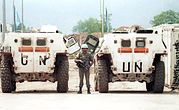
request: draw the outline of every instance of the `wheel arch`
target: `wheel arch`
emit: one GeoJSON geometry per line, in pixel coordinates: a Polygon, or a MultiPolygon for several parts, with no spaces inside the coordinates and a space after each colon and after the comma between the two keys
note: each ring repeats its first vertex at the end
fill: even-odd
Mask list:
{"type": "Polygon", "coordinates": [[[68,60],[68,55],[65,53],[57,53],[56,56],[54,64],[55,62],[55,66],[60,66],[60,65],[62,61],[62,56],[64,61],[64,59],[67,60],[68,60]]]}
{"type": "Polygon", "coordinates": [[[108,64],[110,66],[113,64],[112,59],[112,58],[111,54],[97,54],[97,60],[105,60],[108,64]]]}
{"type": "Polygon", "coordinates": [[[155,54],[154,59],[152,65],[155,66],[156,64],[156,62],[158,62],[162,60],[162,58],[163,54],[155,54]]]}

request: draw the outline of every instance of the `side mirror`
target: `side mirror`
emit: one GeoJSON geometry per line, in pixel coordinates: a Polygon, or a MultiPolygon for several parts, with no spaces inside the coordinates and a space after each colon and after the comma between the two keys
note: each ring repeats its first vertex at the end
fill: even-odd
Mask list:
{"type": "Polygon", "coordinates": [[[67,48],[67,52],[70,54],[72,54],[80,50],[81,49],[80,45],[76,40],[74,37],[70,37],[66,39],[65,40],[65,44],[67,48]]]}

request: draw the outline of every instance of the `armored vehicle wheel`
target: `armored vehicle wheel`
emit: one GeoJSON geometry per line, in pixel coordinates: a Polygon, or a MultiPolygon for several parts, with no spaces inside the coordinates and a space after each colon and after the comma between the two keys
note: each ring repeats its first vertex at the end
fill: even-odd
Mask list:
{"type": "Polygon", "coordinates": [[[163,93],[164,88],[165,76],[165,69],[164,62],[162,61],[158,61],[160,62],[156,62],[155,71],[155,76],[153,88],[153,92],[156,93],[163,93]]]}
{"type": "Polygon", "coordinates": [[[69,74],[68,73],[69,69],[69,65],[68,58],[65,56],[63,56],[59,59],[61,59],[60,65],[59,65],[57,69],[58,69],[57,72],[58,72],[57,75],[57,82],[58,80],[57,85],[57,92],[62,93],[66,93],[68,90],[68,86],[69,74]]]}
{"type": "Polygon", "coordinates": [[[99,92],[102,93],[107,93],[108,91],[108,75],[106,61],[104,60],[99,60],[98,63],[98,82],[99,92]]]}
{"type": "Polygon", "coordinates": [[[12,81],[12,91],[16,91],[16,82],[14,81],[12,81]]]}
{"type": "Polygon", "coordinates": [[[153,87],[154,83],[153,82],[147,83],[146,81],[146,88],[148,92],[152,92],[153,91],[153,87]]]}
{"type": "Polygon", "coordinates": [[[2,60],[1,65],[1,88],[3,93],[11,93],[12,91],[12,74],[10,68],[9,58],[8,57],[4,57],[2,60]]]}
{"type": "Polygon", "coordinates": [[[95,85],[94,90],[97,91],[99,91],[98,86],[98,80],[96,75],[95,78],[94,83],[95,85]]]}

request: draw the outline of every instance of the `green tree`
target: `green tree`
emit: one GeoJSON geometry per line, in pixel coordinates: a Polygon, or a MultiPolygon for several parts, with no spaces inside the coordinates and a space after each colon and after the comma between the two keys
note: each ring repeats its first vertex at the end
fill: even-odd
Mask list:
{"type": "MultiPolygon", "coordinates": [[[[89,34],[96,32],[101,32],[101,20],[99,20],[95,18],[89,18],[86,20],[80,20],[77,24],[77,25],[73,27],[73,32],[87,32],[89,34]]],[[[111,22],[109,21],[111,21],[110,17],[111,19],[111,14],[110,14],[106,17],[108,17],[107,20],[105,15],[104,20],[104,32],[110,31],[109,32],[112,30],[111,22]],[[108,25],[108,28],[105,27],[108,25]]]]}
{"type": "Polygon", "coordinates": [[[100,32],[100,22],[95,18],[89,18],[89,19],[82,21],[81,19],[77,24],[77,25],[73,27],[73,32],[86,32],[90,34],[91,33],[96,32],[100,32]]]}
{"type": "Polygon", "coordinates": [[[168,11],[163,12],[160,14],[153,17],[153,21],[152,19],[151,22],[152,26],[155,26],[163,24],[170,24],[179,23],[179,12],[176,12],[172,10],[168,10],[168,11]]]}

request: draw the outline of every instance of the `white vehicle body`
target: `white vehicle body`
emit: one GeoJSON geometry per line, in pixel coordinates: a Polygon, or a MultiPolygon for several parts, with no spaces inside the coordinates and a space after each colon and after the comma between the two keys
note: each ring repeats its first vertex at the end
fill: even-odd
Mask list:
{"type": "Polygon", "coordinates": [[[63,53],[63,54],[67,53],[67,49],[64,43],[60,43],[58,42],[63,42],[63,35],[58,34],[36,33],[10,33],[6,35],[5,41],[3,45],[5,47],[10,47],[11,49],[10,51],[12,55],[14,64],[15,72],[16,73],[53,73],[54,71],[54,65],[55,59],[57,54],[63,53]],[[37,44],[38,40],[40,45],[37,44]],[[23,43],[24,41],[24,45],[23,43]]]}
{"type": "Polygon", "coordinates": [[[156,26],[158,27],[153,27],[154,31],[156,31],[162,36],[167,48],[167,52],[168,54],[165,58],[164,56],[165,65],[166,69],[165,67],[166,78],[165,81],[165,85],[170,88],[172,87],[173,80],[175,67],[176,63],[176,54],[175,56],[176,52],[175,47],[174,45],[177,40],[179,40],[179,24],[163,24],[165,25],[156,26]]]}
{"type": "MultiPolygon", "coordinates": [[[[113,33],[105,34],[103,39],[103,43],[98,53],[97,53],[95,58],[97,66],[96,65],[97,71],[97,75],[96,80],[97,78],[100,84],[101,81],[101,85],[99,84],[101,87],[101,92],[107,92],[108,88],[107,83],[100,79],[107,77],[108,82],[125,81],[133,82],[136,81],[149,83],[158,82],[156,81],[155,80],[155,72],[154,72],[156,68],[155,66],[158,62],[161,63],[162,67],[160,67],[161,71],[165,71],[164,70],[163,63],[164,58],[167,54],[167,51],[161,35],[154,33],[147,33],[144,31],[140,33],[113,33]],[[108,75],[106,76],[101,75],[101,76],[98,74],[105,74],[104,70],[106,71],[108,75]],[[106,84],[105,86],[103,85],[106,84]]],[[[162,92],[163,90],[162,84],[164,83],[162,79],[161,79],[161,83],[160,90],[155,90],[159,92],[162,92]]],[[[149,91],[150,91],[154,90],[152,86],[149,87],[149,91]]],[[[160,74],[165,74],[163,72],[160,74]]],[[[165,77],[162,75],[163,79],[165,77]]]]}
{"type": "Polygon", "coordinates": [[[69,69],[68,54],[78,51],[80,48],[76,50],[71,51],[74,46],[78,45],[78,44],[74,38],[71,38],[65,39],[63,34],[55,33],[8,33],[5,35],[5,39],[1,48],[1,57],[2,59],[1,64],[1,68],[2,72],[1,77],[2,91],[5,93],[9,93],[16,90],[16,82],[33,81],[48,81],[53,82],[58,81],[57,86],[57,91],[60,92],[67,92],[68,88],[68,81],[69,77],[68,72],[69,69]]]}
{"type": "Polygon", "coordinates": [[[166,50],[162,42],[162,37],[158,35],[154,34],[141,34],[131,33],[129,34],[106,34],[104,37],[104,41],[103,46],[98,54],[105,53],[111,54],[113,64],[112,69],[113,67],[116,71],[113,73],[117,74],[122,73],[126,74],[131,73],[129,74],[138,73],[146,73],[150,74],[152,71],[152,64],[155,57],[155,54],[162,54],[166,52],[166,50]],[[141,48],[140,47],[136,47],[136,43],[137,39],[140,40],[140,39],[144,39],[145,43],[145,46],[141,48]],[[122,47],[121,43],[122,41],[123,40],[130,40],[131,42],[131,46],[129,47],[122,47]]]}

